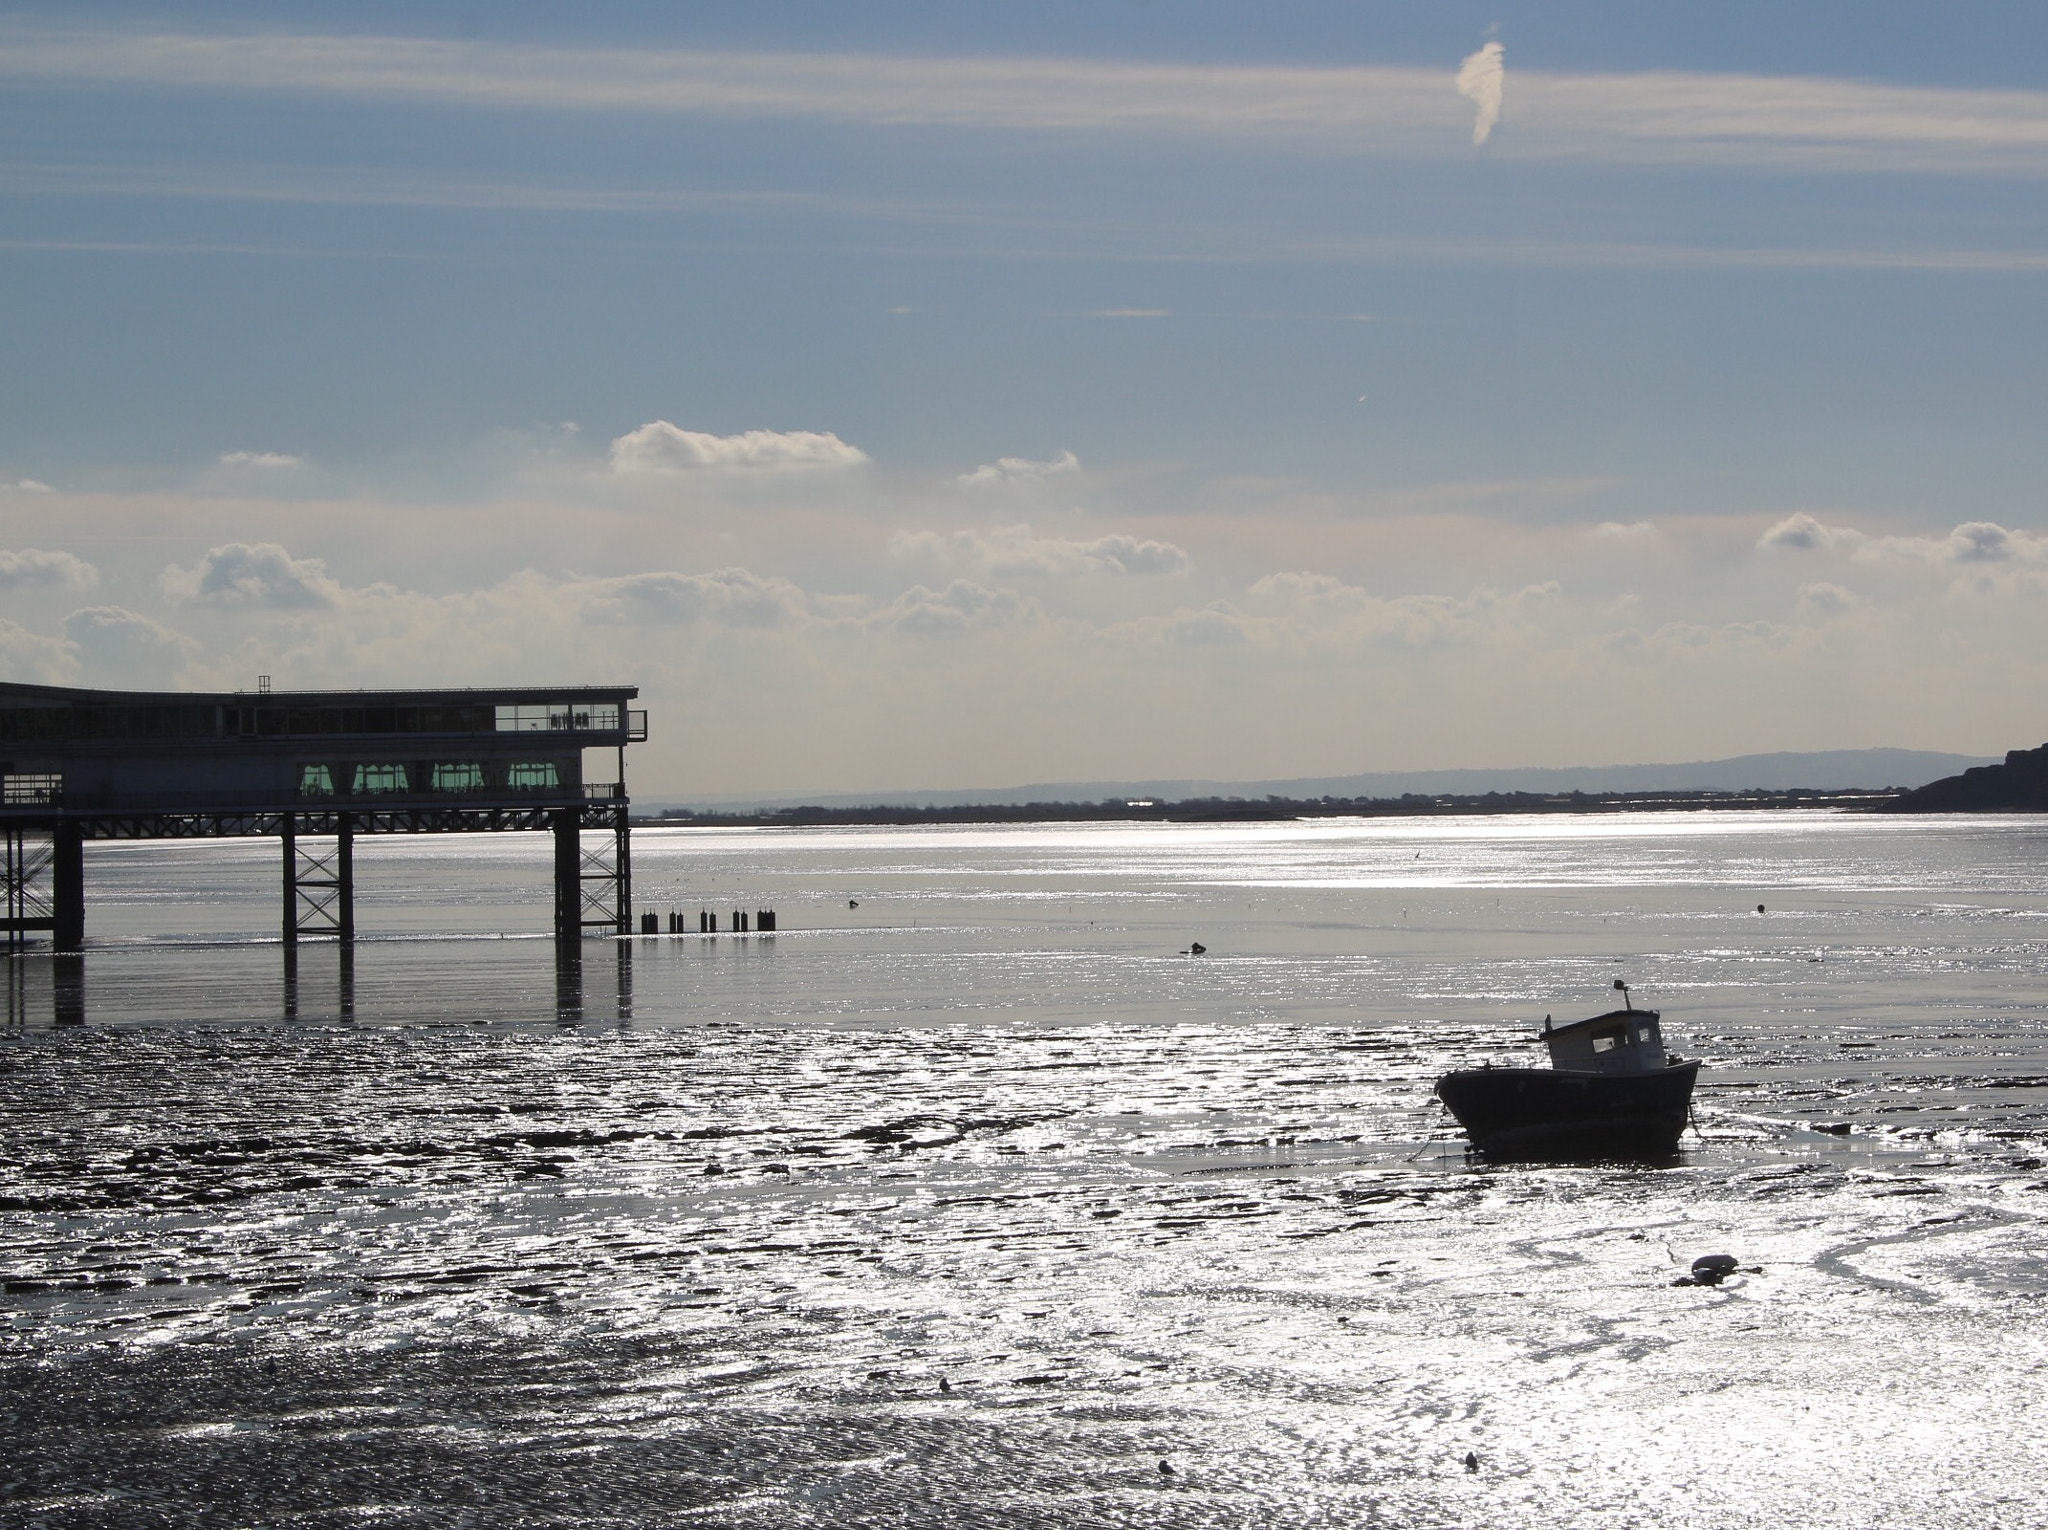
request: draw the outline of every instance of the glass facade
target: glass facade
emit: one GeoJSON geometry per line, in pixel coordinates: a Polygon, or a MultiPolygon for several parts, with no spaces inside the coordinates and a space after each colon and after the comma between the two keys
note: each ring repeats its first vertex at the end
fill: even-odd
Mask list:
{"type": "Polygon", "coordinates": [[[507,766],[506,786],[513,789],[557,788],[561,785],[557,765],[553,762],[515,762],[507,766]]]}
{"type": "Polygon", "coordinates": [[[435,792],[464,792],[480,790],[486,785],[484,769],[480,763],[437,763],[432,766],[431,785],[435,792]]]}
{"type": "Polygon", "coordinates": [[[617,731],[621,725],[620,707],[611,703],[534,703],[500,704],[496,709],[496,731],[538,732],[583,731],[617,731]]]}
{"type": "Polygon", "coordinates": [[[354,769],[352,793],[359,794],[404,793],[410,789],[407,768],[404,764],[392,763],[388,764],[357,764],[354,769]]]}

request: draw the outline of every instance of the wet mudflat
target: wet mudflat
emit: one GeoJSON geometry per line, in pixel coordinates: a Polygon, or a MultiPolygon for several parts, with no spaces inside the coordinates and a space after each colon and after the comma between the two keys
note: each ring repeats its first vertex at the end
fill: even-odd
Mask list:
{"type": "Polygon", "coordinates": [[[2048,862],[1989,823],[1925,833],[1778,819],[1612,841],[1605,822],[1559,844],[1413,828],[1103,841],[1081,833],[641,837],[634,848],[649,906],[778,906],[778,937],[637,941],[587,958],[579,1019],[559,1023],[546,941],[476,939],[507,868],[467,845],[388,865],[382,935],[360,943],[352,1025],[335,1012],[332,953],[302,958],[300,1020],[282,1022],[266,880],[215,846],[217,944],[142,917],[184,865],[138,854],[100,874],[84,1027],[48,1025],[43,971],[26,972],[0,1059],[0,1404],[13,1446],[0,1472],[5,1517],[24,1524],[1099,1525],[2037,1525],[2043,1517],[2048,1355],[2048,1032],[2041,1010],[2048,862]],[[1471,1163],[1428,1094],[1443,1067],[1520,1056],[1544,1010],[1591,1009],[1616,973],[1663,1006],[1673,1046],[1706,1059],[1697,1131],[1670,1165],[1471,1163]],[[1716,1288],[1672,1286],[1698,1254],[1727,1250],[1751,1269],[1716,1288]]]}

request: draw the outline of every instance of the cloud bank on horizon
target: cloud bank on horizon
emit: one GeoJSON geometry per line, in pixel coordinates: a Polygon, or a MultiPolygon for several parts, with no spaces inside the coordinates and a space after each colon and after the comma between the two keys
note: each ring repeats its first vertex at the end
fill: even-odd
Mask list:
{"type": "Polygon", "coordinates": [[[382,35],[313,2],[259,31],[228,5],[176,25],[32,5],[0,23],[0,79],[34,107],[0,155],[7,440],[0,444],[0,677],[70,683],[218,686],[636,681],[657,720],[638,778],[653,795],[1154,777],[1273,778],[1427,766],[1565,764],[1613,755],[1616,718],[1646,759],[1886,744],[1994,753],[2047,735],[2048,551],[2039,402],[2046,386],[2048,95],[2029,83],[2048,41],[2013,7],[1914,34],[1903,11],[1857,44],[1789,16],[1736,40],[1690,32],[1685,7],[1654,5],[1670,46],[1615,42],[1621,10],[1508,7],[1518,64],[1509,116],[1504,44],[1447,12],[1348,7],[1337,45],[1302,10],[1238,35],[1222,11],[1185,14],[1170,54],[1120,15],[1081,27],[1020,15],[1010,33],[878,5],[856,45],[746,17],[713,34],[598,5],[569,18],[489,18],[475,36],[382,35]]]}

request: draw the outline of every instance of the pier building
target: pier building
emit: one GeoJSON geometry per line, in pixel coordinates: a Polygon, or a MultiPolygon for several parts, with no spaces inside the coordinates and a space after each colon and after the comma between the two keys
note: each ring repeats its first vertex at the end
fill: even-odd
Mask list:
{"type": "Polygon", "coordinates": [[[307,935],[354,936],[353,840],[360,835],[542,830],[554,834],[554,933],[565,943],[591,933],[630,934],[631,880],[625,748],[646,738],[646,713],[632,708],[636,686],[415,690],[270,691],[266,683],[253,693],[124,692],[0,682],[0,835],[5,851],[4,937],[10,950],[43,931],[57,952],[78,951],[85,938],[85,843],[90,841],[271,835],[281,842],[281,932],[288,949],[307,935]]]}

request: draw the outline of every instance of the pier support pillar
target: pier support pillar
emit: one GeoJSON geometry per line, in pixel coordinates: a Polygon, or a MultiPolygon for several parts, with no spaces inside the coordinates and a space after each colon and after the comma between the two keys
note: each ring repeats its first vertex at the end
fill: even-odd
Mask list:
{"type": "Polygon", "coordinates": [[[83,836],[81,829],[74,824],[59,823],[52,832],[52,947],[57,952],[76,952],[82,950],[85,930],[83,836]]]}
{"type": "Polygon", "coordinates": [[[354,939],[352,840],[353,824],[350,814],[339,815],[331,850],[307,849],[300,841],[295,817],[287,813],[279,820],[283,875],[282,936],[288,948],[302,936],[336,935],[344,944],[354,939]]]}
{"type": "Polygon", "coordinates": [[[631,892],[630,829],[625,811],[621,808],[613,829],[614,839],[613,863],[616,880],[614,894],[616,933],[623,936],[631,932],[631,892]]]}
{"type": "Polygon", "coordinates": [[[335,855],[336,904],[335,921],[338,935],[345,947],[354,940],[356,931],[353,908],[353,852],[354,815],[344,813],[338,816],[335,855]]]}
{"type": "Polygon", "coordinates": [[[582,895],[581,882],[580,815],[576,808],[563,808],[553,812],[555,933],[558,944],[567,946],[581,940],[582,895]]]}
{"type": "Polygon", "coordinates": [[[294,821],[289,813],[281,818],[280,836],[282,857],[282,938],[288,950],[296,945],[300,926],[298,905],[299,893],[296,839],[294,821]]]}

